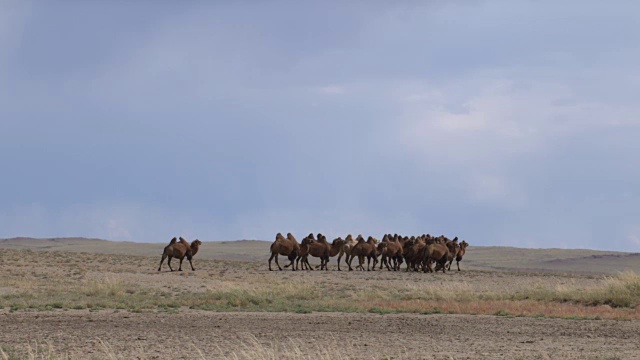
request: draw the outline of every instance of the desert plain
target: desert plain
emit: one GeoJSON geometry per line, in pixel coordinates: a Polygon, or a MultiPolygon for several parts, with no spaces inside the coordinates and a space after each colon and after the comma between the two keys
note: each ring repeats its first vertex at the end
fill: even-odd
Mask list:
{"type": "Polygon", "coordinates": [[[196,272],[183,265],[183,272],[157,271],[164,243],[135,243],[77,238],[32,239],[16,238],[0,240],[0,359],[131,359],[181,358],[212,359],[640,359],[640,255],[634,253],[562,249],[531,249],[470,246],[460,269],[438,274],[386,270],[366,271],[337,271],[336,258],[331,259],[328,271],[268,271],[269,241],[204,241],[193,262],[196,272]]]}

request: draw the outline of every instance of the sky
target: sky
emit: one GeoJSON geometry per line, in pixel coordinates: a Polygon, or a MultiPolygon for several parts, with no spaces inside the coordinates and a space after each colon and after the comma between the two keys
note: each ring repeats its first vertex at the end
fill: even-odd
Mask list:
{"type": "Polygon", "coordinates": [[[473,245],[576,248],[640,251],[640,26],[640,3],[633,1],[316,1],[50,1],[0,0],[0,238],[81,236],[123,241],[165,242],[177,235],[209,241],[244,239],[273,240],[277,231],[298,235],[321,232],[331,238],[352,233],[381,237],[383,233],[455,235],[473,245]]]}

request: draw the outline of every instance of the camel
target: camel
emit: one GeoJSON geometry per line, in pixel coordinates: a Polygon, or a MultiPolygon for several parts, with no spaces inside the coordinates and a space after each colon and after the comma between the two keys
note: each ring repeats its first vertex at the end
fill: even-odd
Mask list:
{"type": "Polygon", "coordinates": [[[190,244],[182,237],[179,238],[179,241],[174,237],[170,242],[164,249],[158,271],[160,271],[164,260],[168,257],[167,264],[172,272],[173,270],[170,264],[171,261],[174,257],[180,260],[179,268],[178,271],[182,271],[181,267],[184,258],[186,257],[191,265],[192,271],[196,271],[193,266],[192,261],[193,256],[198,252],[201,241],[197,239],[190,244]]]}
{"type": "Polygon", "coordinates": [[[411,239],[405,242],[405,245],[403,251],[404,258],[407,263],[406,272],[410,270],[417,270],[417,266],[422,262],[421,253],[423,249],[426,245],[426,242],[420,237],[411,239]]]}
{"type": "Polygon", "coordinates": [[[340,251],[344,243],[344,239],[338,238],[334,239],[332,243],[328,243],[325,236],[321,234],[318,234],[318,240],[314,240],[311,236],[306,237],[301,244],[301,251],[303,254],[302,259],[303,265],[302,263],[303,270],[305,266],[310,270],[314,270],[308,262],[308,255],[321,258],[320,270],[328,271],[328,264],[330,257],[336,256],[340,251]]]}
{"type": "Polygon", "coordinates": [[[390,235],[384,235],[383,239],[378,246],[378,253],[381,255],[380,268],[381,271],[384,264],[390,272],[391,269],[389,265],[392,260],[393,262],[393,270],[396,271],[400,269],[400,262],[402,258],[403,251],[402,246],[398,240],[397,237],[392,240],[390,235]]]}
{"type": "MultiPolygon", "coordinates": [[[[463,240],[459,245],[455,258],[457,264],[458,270],[460,272],[460,268],[459,263],[462,259],[465,253],[466,253],[466,248],[470,245],[465,241],[463,240]]],[[[452,265],[453,260],[452,258],[450,262],[449,262],[447,270],[450,270],[451,265],[452,265]]]]}
{"type": "Polygon", "coordinates": [[[294,262],[297,258],[300,252],[300,245],[296,240],[291,233],[288,233],[286,239],[281,233],[277,233],[275,241],[271,245],[270,249],[271,253],[271,256],[268,261],[269,265],[269,270],[272,271],[271,265],[271,261],[275,258],[276,265],[277,265],[280,271],[282,271],[278,261],[278,255],[287,256],[291,263],[287,267],[292,265],[292,271],[295,271],[294,262]]]}
{"type": "Polygon", "coordinates": [[[435,271],[437,272],[440,268],[442,266],[446,266],[447,263],[451,263],[456,257],[459,249],[458,238],[456,237],[452,240],[447,240],[444,245],[448,248],[448,252],[446,261],[445,261],[444,265],[440,264],[437,265],[435,271]]]}
{"type": "Polygon", "coordinates": [[[431,262],[435,262],[437,265],[435,270],[437,272],[441,268],[443,273],[445,273],[445,265],[448,260],[448,257],[450,253],[450,248],[446,245],[440,243],[434,242],[433,244],[429,244],[424,247],[422,251],[422,268],[423,272],[431,272],[435,271],[431,268],[431,262]]]}
{"type": "Polygon", "coordinates": [[[360,237],[358,242],[354,248],[352,252],[352,260],[356,255],[359,260],[359,264],[355,268],[364,271],[363,265],[365,256],[367,259],[367,271],[370,271],[370,263],[373,258],[373,271],[375,271],[375,268],[378,261],[377,258],[377,246],[378,240],[370,236],[369,236],[366,243],[362,237],[360,237]]]}
{"type": "Polygon", "coordinates": [[[362,234],[358,235],[357,239],[353,239],[352,235],[348,234],[346,238],[344,239],[344,243],[342,248],[339,253],[337,263],[338,261],[338,271],[341,271],[340,266],[340,262],[343,255],[346,255],[345,262],[348,266],[349,271],[353,270],[350,263],[350,259],[352,258],[352,251],[355,246],[360,238],[362,238],[362,234]]]}
{"type": "MultiPolygon", "coordinates": [[[[308,247],[309,242],[316,242],[316,241],[312,233],[302,240],[299,244],[300,249],[296,257],[295,262],[295,270],[314,270],[307,267],[306,263],[306,259],[309,253],[309,245],[308,247]]],[[[286,268],[293,265],[293,263],[283,266],[286,268]]]]}

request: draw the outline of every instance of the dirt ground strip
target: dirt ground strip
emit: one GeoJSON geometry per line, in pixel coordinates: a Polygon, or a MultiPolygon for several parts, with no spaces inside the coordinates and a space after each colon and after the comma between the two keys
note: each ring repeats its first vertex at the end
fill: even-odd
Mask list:
{"type": "Polygon", "coordinates": [[[104,311],[7,312],[0,311],[0,345],[5,349],[19,350],[45,344],[55,349],[56,353],[82,358],[179,358],[242,358],[273,359],[277,358],[410,359],[630,359],[640,359],[640,321],[575,320],[439,314],[435,315],[393,314],[388,315],[327,313],[298,314],[290,313],[223,313],[189,310],[182,310],[178,313],[139,313],[104,311]]]}

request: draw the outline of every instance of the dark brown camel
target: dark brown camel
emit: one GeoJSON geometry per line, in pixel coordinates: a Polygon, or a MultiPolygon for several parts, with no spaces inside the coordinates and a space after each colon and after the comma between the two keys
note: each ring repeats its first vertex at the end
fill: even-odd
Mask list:
{"type": "Polygon", "coordinates": [[[199,249],[200,244],[201,246],[201,241],[197,239],[190,244],[182,237],[179,238],[179,241],[174,237],[170,242],[164,249],[158,271],[160,271],[164,260],[168,257],[167,264],[172,272],[173,270],[170,264],[172,259],[174,257],[180,260],[180,263],[178,271],[182,271],[181,267],[184,258],[186,257],[191,265],[192,271],[196,271],[192,263],[192,259],[199,249]]]}
{"type": "Polygon", "coordinates": [[[403,250],[403,254],[407,264],[406,270],[407,272],[411,270],[416,271],[418,267],[422,262],[421,252],[426,245],[426,242],[420,237],[412,239],[406,242],[403,250]]]}
{"type": "Polygon", "coordinates": [[[290,264],[286,267],[291,266],[293,271],[295,271],[294,262],[298,256],[300,252],[300,246],[293,235],[289,233],[286,239],[281,233],[277,233],[275,241],[270,246],[271,255],[268,262],[269,264],[269,270],[272,271],[271,265],[271,261],[275,258],[276,264],[281,272],[282,269],[279,264],[278,259],[278,255],[288,256],[286,257],[290,260],[290,264]]]}
{"type": "Polygon", "coordinates": [[[364,271],[363,265],[365,256],[367,259],[367,271],[370,271],[370,265],[373,258],[373,271],[375,271],[375,268],[378,261],[377,258],[377,246],[378,240],[370,236],[369,236],[366,243],[362,237],[360,237],[358,242],[352,251],[353,257],[357,256],[359,260],[359,264],[355,268],[364,271]]]}

